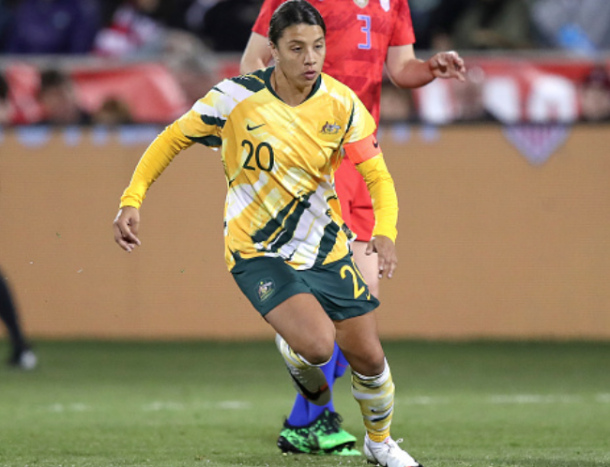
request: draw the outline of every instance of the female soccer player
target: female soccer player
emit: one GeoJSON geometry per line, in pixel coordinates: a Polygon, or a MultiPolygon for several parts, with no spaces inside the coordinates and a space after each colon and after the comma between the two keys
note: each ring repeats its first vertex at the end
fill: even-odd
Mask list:
{"type": "Polygon", "coordinates": [[[321,405],[330,399],[330,390],[320,367],[331,358],[336,340],[352,368],[352,392],[360,406],[366,431],[364,450],[368,459],[384,466],[416,467],[420,465],[389,436],[393,410],[394,384],[378,337],[374,312],[379,302],[370,292],[350,254],[350,233],[342,219],[333,183],[334,171],[344,156],[354,162],[371,192],[376,223],[368,250],[377,253],[380,274],[391,278],[398,263],[394,246],[398,210],[395,189],[374,134],[376,123],[352,90],[321,72],[325,56],[325,23],[317,10],[304,0],[290,0],[277,9],[270,22],[269,37],[276,66],[221,82],[195,104],[190,111],[163,131],[144,153],[123,196],[114,225],[115,241],[129,253],[138,245],[139,210],[147,190],[179,152],[196,142],[221,149],[228,189],[225,210],[225,260],[239,288],[277,333],[276,341],[294,383],[303,396],[321,405]]]}
{"type": "MultiPolygon", "coordinates": [[[[327,27],[327,54],[323,71],[351,88],[361,100],[378,123],[380,99],[384,65],[392,82],[403,89],[421,87],[436,78],[455,78],[463,81],[465,69],[463,61],[456,52],[440,52],[425,62],[416,58],[413,47],[415,39],[407,0],[325,0],[321,2],[311,0],[319,10],[327,27]]],[[[360,454],[353,447],[356,438],[341,428],[339,415],[334,412],[332,400],[325,406],[315,406],[298,395],[278,439],[278,445],[282,451],[307,452],[326,452],[343,455],[360,454]]],[[[375,223],[371,201],[365,182],[349,159],[345,157],[335,175],[336,188],[344,221],[356,237],[352,245],[353,256],[372,294],[379,299],[379,284],[377,255],[366,254],[375,223]]],[[[267,66],[272,57],[267,36],[271,15],[284,0],[265,0],[242,58],[241,71],[245,73],[267,66]]],[[[331,386],[345,372],[346,362],[338,350],[329,363],[322,368],[331,386]]]]}

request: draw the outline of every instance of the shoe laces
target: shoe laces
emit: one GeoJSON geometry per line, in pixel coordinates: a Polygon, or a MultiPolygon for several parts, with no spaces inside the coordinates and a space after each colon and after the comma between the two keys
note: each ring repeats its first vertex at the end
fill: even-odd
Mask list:
{"type": "Polygon", "coordinates": [[[309,435],[310,429],[310,425],[304,426],[293,426],[289,424],[287,419],[285,419],[284,422],[284,429],[289,431],[290,435],[294,435],[303,437],[307,437],[309,435]]]}
{"type": "Polygon", "coordinates": [[[325,410],[316,424],[316,428],[320,427],[319,428],[324,434],[328,434],[335,433],[339,432],[341,423],[343,420],[340,414],[334,412],[326,411],[325,410]]]}
{"type": "Polygon", "coordinates": [[[404,441],[403,437],[396,440],[390,438],[390,440],[386,443],[388,446],[390,450],[397,449],[403,450],[402,449],[402,448],[398,445],[404,441]]]}
{"type": "Polygon", "coordinates": [[[388,454],[396,457],[401,459],[405,462],[414,462],[418,465],[421,465],[404,450],[398,445],[404,441],[402,438],[395,440],[391,438],[386,443],[388,447],[388,454]]]}

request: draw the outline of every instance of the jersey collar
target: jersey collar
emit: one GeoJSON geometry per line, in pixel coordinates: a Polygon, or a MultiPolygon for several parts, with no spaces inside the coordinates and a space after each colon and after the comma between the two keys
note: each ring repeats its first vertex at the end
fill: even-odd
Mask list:
{"type": "MultiPolygon", "coordinates": [[[[276,93],[273,88],[271,84],[270,79],[271,75],[275,68],[273,65],[264,70],[263,76],[265,84],[268,89],[271,93],[273,95],[278,99],[283,102],[284,102],[276,93]]],[[[307,97],[304,102],[310,99],[316,92],[320,88],[322,81],[322,74],[320,74],[316,80],[312,88],[310,93],[307,97]]]]}

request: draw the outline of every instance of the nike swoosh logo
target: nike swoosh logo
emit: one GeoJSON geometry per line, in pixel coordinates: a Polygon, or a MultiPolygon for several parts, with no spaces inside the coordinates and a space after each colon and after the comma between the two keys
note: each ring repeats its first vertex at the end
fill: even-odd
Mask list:
{"type": "Polygon", "coordinates": [[[316,392],[312,392],[306,389],[289,371],[289,373],[292,378],[297,386],[298,386],[301,393],[305,399],[312,401],[318,400],[324,392],[328,390],[328,383],[318,389],[316,392]]]}
{"type": "Polygon", "coordinates": [[[261,127],[265,125],[265,123],[255,126],[253,126],[251,127],[248,123],[247,127],[247,130],[250,131],[252,131],[261,127]]]}

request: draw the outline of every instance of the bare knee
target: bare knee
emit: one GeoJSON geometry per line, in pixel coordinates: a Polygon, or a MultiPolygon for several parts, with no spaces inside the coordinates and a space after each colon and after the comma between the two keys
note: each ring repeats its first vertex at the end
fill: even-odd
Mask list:
{"type": "Polygon", "coordinates": [[[369,360],[366,370],[366,373],[362,373],[367,376],[375,376],[380,375],[384,371],[386,363],[383,357],[381,359],[369,360]]]}
{"type": "Polygon", "coordinates": [[[384,353],[382,352],[366,352],[361,354],[356,357],[351,359],[350,365],[354,371],[364,376],[375,376],[379,375],[384,371],[386,363],[384,353]]]}
{"type": "Polygon", "coordinates": [[[292,349],[310,363],[317,365],[325,363],[332,357],[335,339],[335,326],[313,295],[305,293],[301,293],[290,297],[268,313],[265,318],[282,337],[292,349]]]}
{"type": "Polygon", "coordinates": [[[292,348],[310,363],[314,365],[320,365],[329,361],[333,355],[334,347],[334,333],[325,333],[325,335],[319,335],[312,338],[301,344],[299,349],[292,348]]]}

